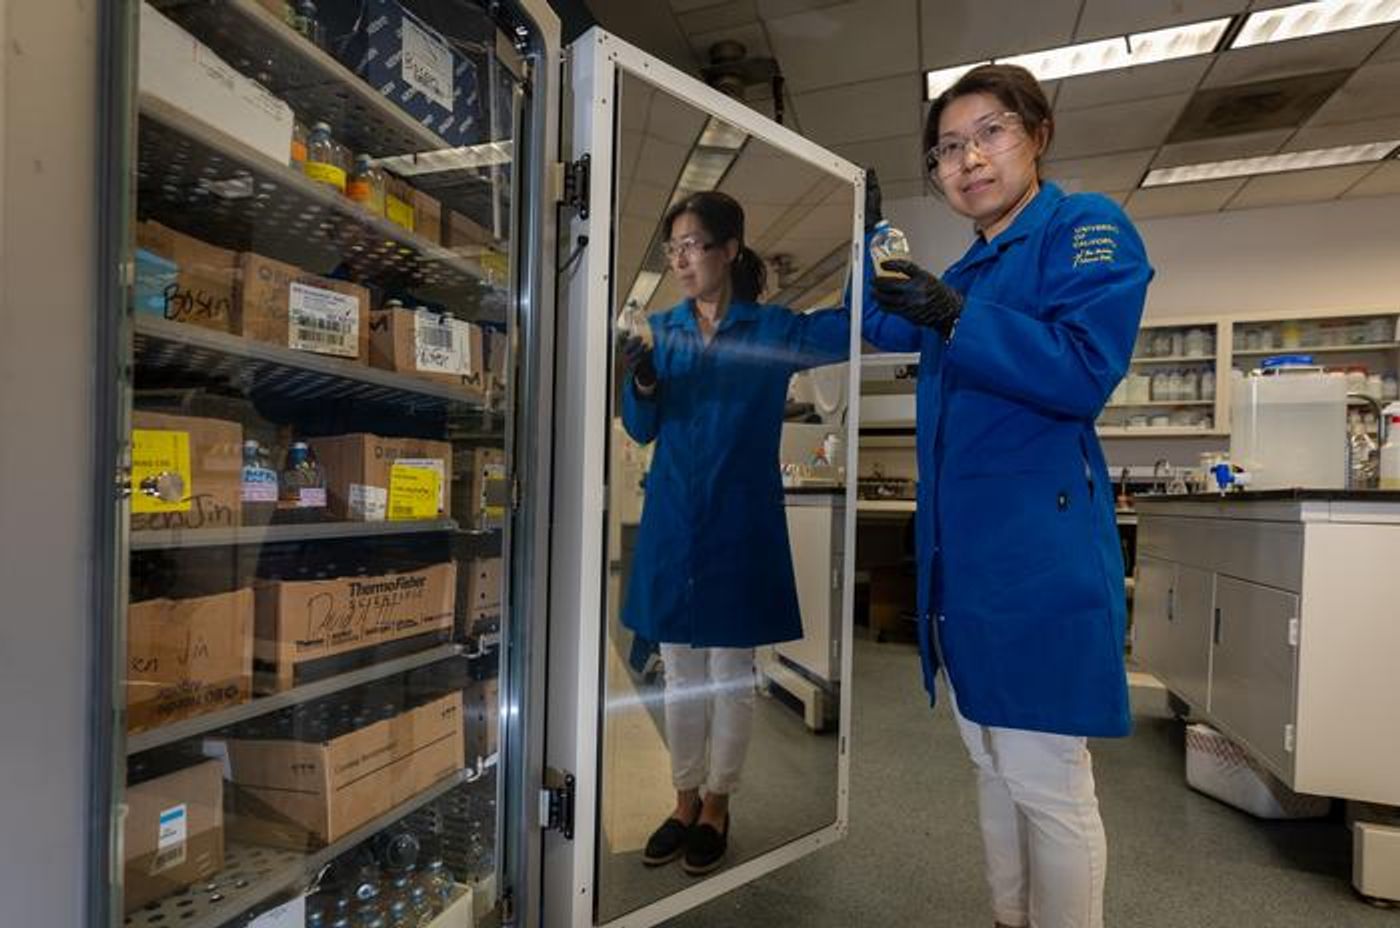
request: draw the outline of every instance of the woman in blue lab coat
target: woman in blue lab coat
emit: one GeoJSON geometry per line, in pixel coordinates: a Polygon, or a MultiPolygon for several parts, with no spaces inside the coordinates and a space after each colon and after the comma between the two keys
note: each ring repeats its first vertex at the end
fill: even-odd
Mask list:
{"type": "Polygon", "coordinates": [[[801,638],[802,631],[786,522],[778,453],[789,381],[795,372],[848,359],[849,313],[839,309],[803,314],[757,302],[766,278],[762,261],[745,243],[743,208],[727,194],[701,191],[672,206],[662,222],[662,236],[670,267],[688,299],[674,308],[649,318],[648,337],[632,335],[623,344],[629,372],[623,391],[623,425],[634,440],[655,444],[635,557],[624,602],[623,623],[643,638],[660,643],[666,678],[665,718],[677,807],[647,843],[643,862],[655,866],[681,858],[688,873],[703,874],[718,868],[727,846],[729,797],[737,788],[752,729],[754,647],[801,638]]]}
{"type": "MultiPolygon", "coordinates": [[[[919,626],[925,684],[931,695],[940,665],[959,727],[979,774],[979,810],[995,918],[1002,927],[1097,928],[1101,925],[1106,846],[1085,738],[1128,735],[1130,711],[1124,664],[1125,595],[1111,489],[1094,419],[1128,367],[1152,271],[1136,229],[1115,202],[1095,194],[1067,194],[1040,179],[1040,162],[1054,134],[1050,107],[1034,76],[1019,67],[991,65],[973,69],[931,104],[924,133],[927,170],[951,209],[972,221],[976,235],[967,253],[940,277],[907,261],[867,268],[866,339],[887,351],[920,351],[917,403],[919,626]]],[[[867,211],[879,215],[878,193],[867,211]]]]}

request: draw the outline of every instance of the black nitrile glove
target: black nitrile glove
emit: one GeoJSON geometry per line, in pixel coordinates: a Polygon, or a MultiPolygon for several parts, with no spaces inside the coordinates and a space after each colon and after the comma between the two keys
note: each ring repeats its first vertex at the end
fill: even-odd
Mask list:
{"type": "Polygon", "coordinates": [[[882,268],[905,276],[900,277],[878,276],[874,282],[877,301],[881,308],[905,318],[917,325],[936,329],[946,339],[950,336],[963,306],[962,297],[935,276],[922,269],[910,260],[897,259],[884,262],[882,268]]]}
{"type": "Polygon", "coordinates": [[[652,350],[641,337],[634,335],[625,335],[621,346],[627,368],[633,377],[637,386],[646,391],[654,388],[658,380],[652,350]]]}
{"type": "Polygon", "coordinates": [[[867,168],[866,173],[864,224],[865,232],[870,232],[884,218],[882,210],[882,196],[875,168],[867,168]]]}

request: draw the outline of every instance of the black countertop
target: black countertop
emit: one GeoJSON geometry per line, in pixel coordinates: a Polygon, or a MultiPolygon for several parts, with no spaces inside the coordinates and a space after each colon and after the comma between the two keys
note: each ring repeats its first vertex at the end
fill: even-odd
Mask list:
{"type": "Polygon", "coordinates": [[[1400,502],[1400,490],[1379,490],[1353,489],[1347,490],[1294,488],[1288,489],[1254,490],[1246,489],[1225,494],[1215,493],[1203,493],[1172,495],[1142,495],[1135,497],[1134,504],[1160,502],[1164,503],[1187,502],[1218,503],[1279,502],[1400,502]]]}
{"type": "Polygon", "coordinates": [[[845,485],[839,486],[806,486],[784,487],[785,495],[823,495],[844,496],[846,491],[845,485]]]}

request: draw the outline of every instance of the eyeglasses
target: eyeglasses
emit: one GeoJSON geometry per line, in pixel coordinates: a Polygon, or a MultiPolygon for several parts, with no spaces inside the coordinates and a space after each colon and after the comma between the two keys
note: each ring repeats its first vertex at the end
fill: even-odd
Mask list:
{"type": "Polygon", "coordinates": [[[926,152],[926,167],[929,173],[944,176],[951,174],[963,164],[969,147],[974,147],[983,155],[998,154],[1012,149],[1025,140],[1022,119],[1014,111],[987,115],[975,124],[970,137],[947,135],[926,152]]]}
{"type": "Polygon", "coordinates": [[[693,237],[688,237],[675,241],[663,242],[661,246],[662,251],[668,261],[674,262],[682,258],[691,259],[716,247],[714,243],[705,243],[693,237]]]}

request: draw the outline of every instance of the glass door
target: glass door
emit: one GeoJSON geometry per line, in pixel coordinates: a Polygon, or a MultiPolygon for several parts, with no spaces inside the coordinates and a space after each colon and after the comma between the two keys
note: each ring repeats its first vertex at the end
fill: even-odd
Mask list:
{"type": "Polygon", "coordinates": [[[114,715],[124,762],[116,765],[114,924],[133,926],[463,926],[499,917],[504,784],[502,706],[513,706],[510,651],[519,634],[512,570],[536,542],[523,525],[521,421],[528,422],[535,333],[520,295],[534,288],[525,270],[539,194],[521,157],[531,147],[534,22],[496,2],[400,0],[318,4],[296,0],[159,0],[140,3],[130,243],[130,483],[125,540],[126,602],[115,639],[118,682],[114,715]]]}
{"type": "Polygon", "coordinates": [[[853,452],[858,425],[859,307],[842,308],[852,267],[859,268],[863,171],[699,82],[596,29],[572,46],[573,129],[567,157],[579,192],[569,216],[570,254],[562,255],[559,358],[546,757],[560,815],[543,848],[546,926],[647,926],[666,919],[840,838],[846,828],[853,530],[853,452]]]}

